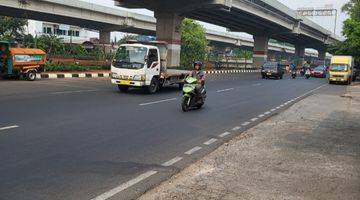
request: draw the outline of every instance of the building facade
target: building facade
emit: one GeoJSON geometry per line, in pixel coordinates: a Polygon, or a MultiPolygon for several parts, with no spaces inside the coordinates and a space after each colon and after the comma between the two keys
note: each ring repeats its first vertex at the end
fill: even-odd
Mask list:
{"type": "MultiPolygon", "coordinates": [[[[95,39],[95,38],[99,38],[99,34],[96,30],[91,30],[75,26],[69,25],[60,24],[48,22],[38,21],[32,20],[28,20],[28,24],[26,28],[27,35],[28,34],[30,34],[34,36],[49,35],[55,35],[63,39],[64,42],[67,43],[81,44],[87,41],[91,41],[95,39]]],[[[115,33],[112,35],[116,35],[115,33]]]]}

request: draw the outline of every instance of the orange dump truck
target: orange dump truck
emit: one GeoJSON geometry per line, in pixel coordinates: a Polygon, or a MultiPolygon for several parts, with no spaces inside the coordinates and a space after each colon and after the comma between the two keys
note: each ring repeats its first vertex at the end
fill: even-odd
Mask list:
{"type": "Polygon", "coordinates": [[[6,77],[26,77],[27,80],[32,81],[36,80],[36,74],[41,66],[45,65],[46,59],[46,53],[40,49],[20,48],[10,48],[10,42],[0,42],[0,74],[6,77]]]}

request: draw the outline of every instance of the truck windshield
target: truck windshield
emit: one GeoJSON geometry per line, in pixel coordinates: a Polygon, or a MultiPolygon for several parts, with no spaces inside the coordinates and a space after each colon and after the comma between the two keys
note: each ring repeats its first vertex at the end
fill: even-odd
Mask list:
{"type": "Polygon", "coordinates": [[[117,68],[137,69],[140,69],[144,67],[145,61],[145,57],[147,54],[147,48],[143,47],[121,46],[117,51],[113,60],[112,65],[117,68]]]}
{"type": "Polygon", "coordinates": [[[334,71],[335,72],[340,71],[340,72],[344,71],[348,71],[348,66],[343,64],[334,64],[330,66],[330,71],[334,71]]]}

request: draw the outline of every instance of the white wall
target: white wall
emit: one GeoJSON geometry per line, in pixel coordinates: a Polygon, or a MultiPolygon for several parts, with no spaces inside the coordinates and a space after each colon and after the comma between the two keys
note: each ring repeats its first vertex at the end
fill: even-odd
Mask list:
{"type": "MultiPolygon", "coordinates": [[[[63,38],[64,42],[69,43],[72,39],[72,43],[78,43],[78,44],[82,43],[86,41],[90,41],[90,38],[99,38],[99,32],[95,30],[90,30],[74,26],[70,26],[70,29],[79,31],[79,37],[75,36],[61,35],[57,36],[63,38]]],[[[35,36],[33,37],[38,36],[45,34],[43,32],[43,28],[44,26],[48,26],[52,27],[54,25],[61,25],[55,23],[38,21],[34,20],[28,20],[28,24],[26,28],[26,33],[35,36]]],[[[118,32],[112,32],[111,35],[111,39],[113,42],[116,38],[117,41],[121,39],[123,37],[124,33],[118,32]]]]}

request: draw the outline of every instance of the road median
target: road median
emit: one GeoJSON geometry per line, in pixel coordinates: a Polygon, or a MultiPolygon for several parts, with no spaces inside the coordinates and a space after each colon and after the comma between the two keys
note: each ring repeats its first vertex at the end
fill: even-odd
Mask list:
{"type": "Polygon", "coordinates": [[[191,165],[167,181],[142,196],[139,200],[163,199],[272,199],[359,199],[360,195],[360,155],[360,122],[360,85],[348,86],[346,93],[342,95],[320,92],[302,100],[283,112],[244,132],[240,135],[222,146],[202,159],[191,165]]]}

